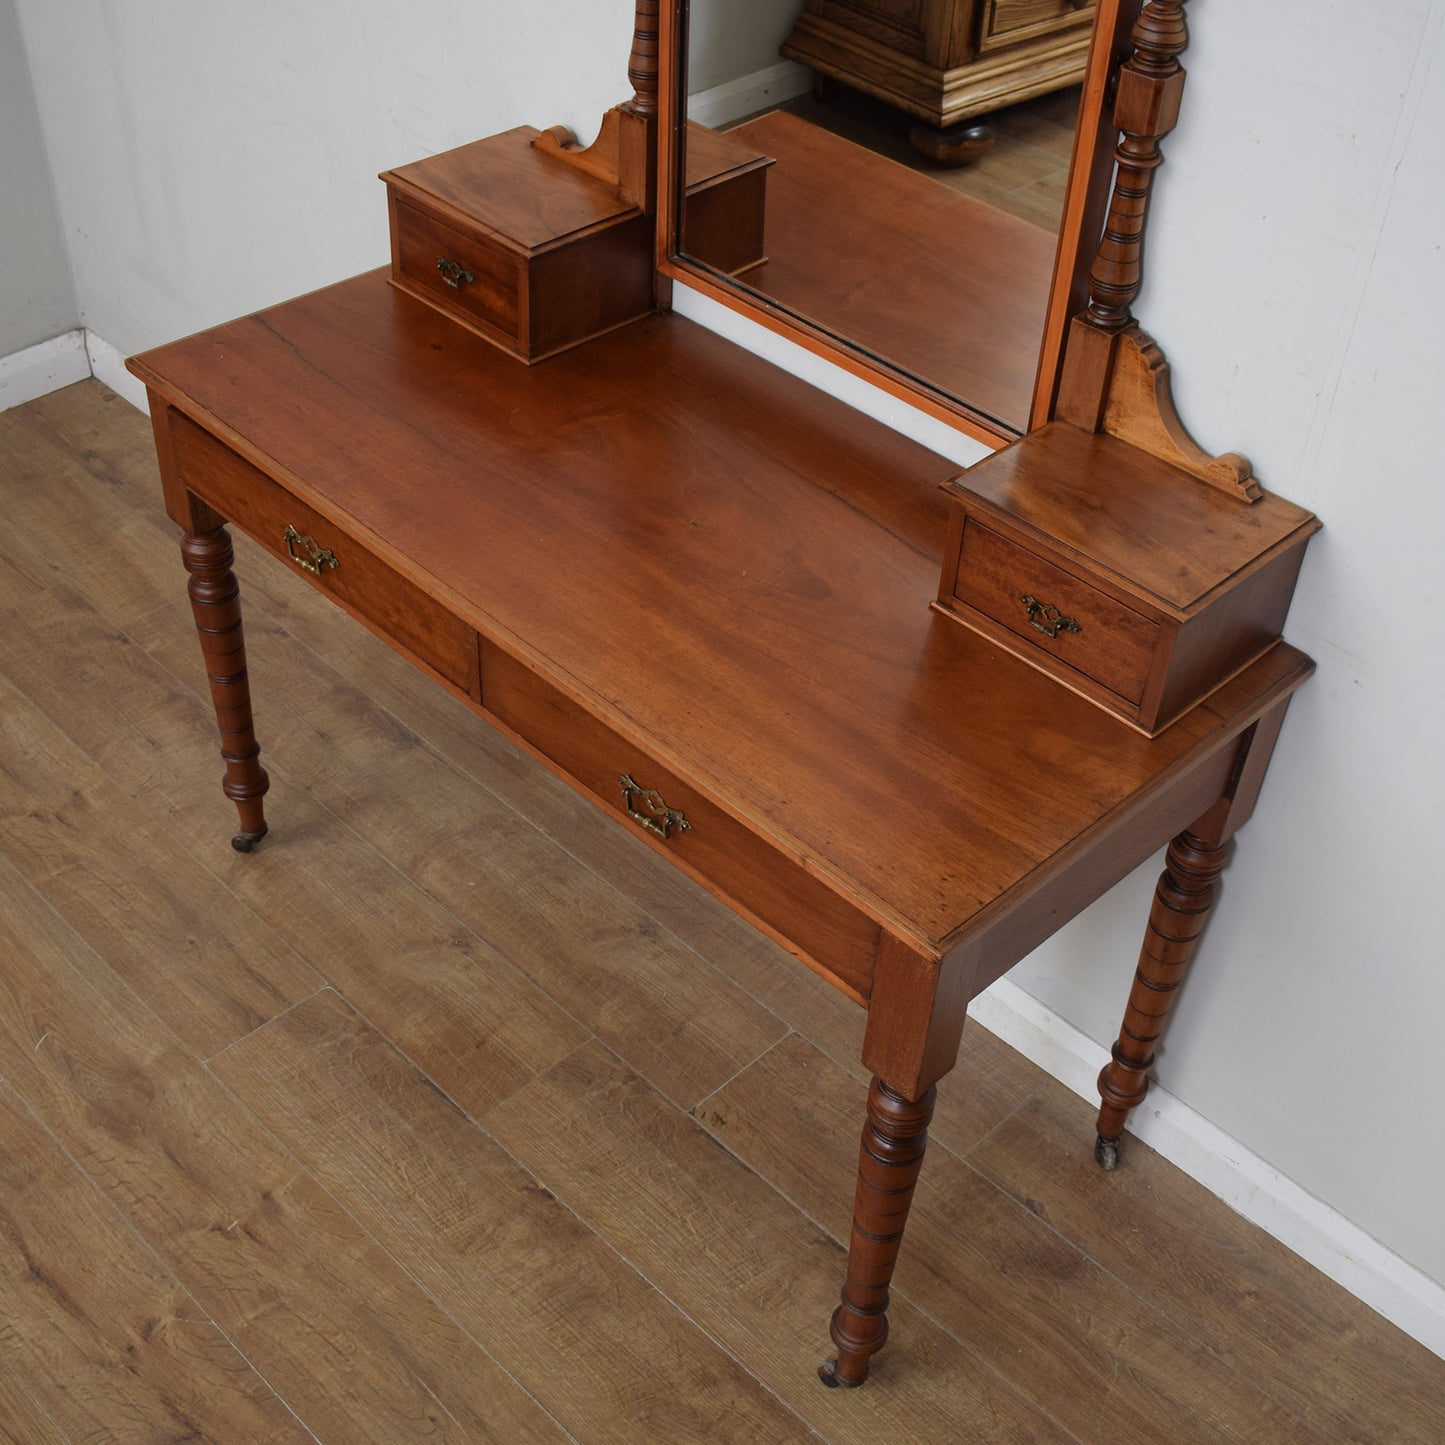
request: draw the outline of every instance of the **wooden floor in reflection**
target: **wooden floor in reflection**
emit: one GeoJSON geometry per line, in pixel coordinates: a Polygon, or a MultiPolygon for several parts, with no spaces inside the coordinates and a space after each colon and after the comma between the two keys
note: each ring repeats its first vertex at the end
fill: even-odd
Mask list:
{"type": "Polygon", "coordinates": [[[813,123],[930,176],[945,185],[1053,233],[1057,231],[1062,212],[1080,90],[1075,86],[997,111],[988,117],[996,136],[994,147],[979,160],[962,167],[941,167],[922,156],[908,140],[913,121],[898,110],[857,91],[833,85],[821,101],[810,96],[787,103],[786,109],[813,123]]]}

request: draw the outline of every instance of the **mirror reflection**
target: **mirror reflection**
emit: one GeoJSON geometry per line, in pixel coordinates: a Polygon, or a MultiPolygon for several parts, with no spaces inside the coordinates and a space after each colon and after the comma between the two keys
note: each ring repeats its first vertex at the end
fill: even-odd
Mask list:
{"type": "Polygon", "coordinates": [[[687,200],[680,226],[682,255],[765,305],[779,308],[1009,430],[1027,426],[1092,18],[1092,5],[1060,0],[692,0],[687,18],[687,200]]]}

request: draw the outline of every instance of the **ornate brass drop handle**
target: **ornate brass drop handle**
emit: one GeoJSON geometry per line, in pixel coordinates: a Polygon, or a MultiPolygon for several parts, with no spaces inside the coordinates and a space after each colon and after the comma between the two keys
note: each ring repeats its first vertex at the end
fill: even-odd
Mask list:
{"type": "Polygon", "coordinates": [[[1038,631],[1051,639],[1056,638],[1062,632],[1079,634],[1083,629],[1076,620],[1062,615],[1055,605],[1041,603],[1031,595],[1024,595],[1020,599],[1025,606],[1030,624],[1038,631]]]}
{"type": "Polygon", "coordinates": [[[456,262],[444,257],[437,257],[436,268],[441,275],[445,283],[453,289],[460,289],[460,285],[474,282],[475,278],[473,274],[456,262]]]}
{"type": "Polygon", "coordinates": [[[679,832],[688,831],[693,827],[682,811],[670,808],[655,790],[641,788],[630,775],[624,774],[618,777],[627,814],[649,831],[664,839],[670,838],[673,829],[679,832]]]}
{"type": "Polygon", "coordinates": [[[339,560],[331,550],[320,547],[312,536],[300,533],[292,524],[287,524],[283,533],[283,539],[289,558],[304,570],[319,577],[327,567],[334,569],[340,566],[339,560]]]}

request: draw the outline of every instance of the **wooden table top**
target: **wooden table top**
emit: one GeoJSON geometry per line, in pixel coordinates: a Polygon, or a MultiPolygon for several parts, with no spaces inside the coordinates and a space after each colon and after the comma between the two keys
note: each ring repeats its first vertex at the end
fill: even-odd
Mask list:
{"type": "Polygon", "coordinates": [[[147,383],[633,741],[919,948],[938,955],[1078,851],[1305,678],[1310,662],[1282,643],[1153,741],[928,607],[937,590],[950,463],[680,317],[655,316],[529,368],[388,286],[376,271],[147,353],[133,367],[147,383]]]}

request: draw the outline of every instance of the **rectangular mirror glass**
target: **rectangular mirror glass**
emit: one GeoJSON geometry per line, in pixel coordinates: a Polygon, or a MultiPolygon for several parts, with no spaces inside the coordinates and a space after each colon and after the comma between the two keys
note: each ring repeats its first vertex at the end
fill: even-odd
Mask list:
{"type": "MultiPolygon", "coordinates": [[[[682,0],[676,18],[687,201],[678,210],[676,260],[764,317],[785,318],[815,340],[833,344],[918,392],[937,396],[999,436],[1029,428],[1058,258],[1061,226],[1070,207],[1070,170],[1096,6],[1069,0],[682,0]]],[[[1104,1],[1112,25],[1120,5],[1104,1]]]]}

